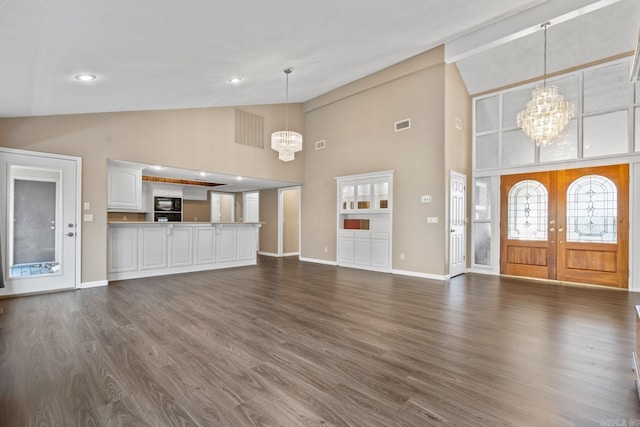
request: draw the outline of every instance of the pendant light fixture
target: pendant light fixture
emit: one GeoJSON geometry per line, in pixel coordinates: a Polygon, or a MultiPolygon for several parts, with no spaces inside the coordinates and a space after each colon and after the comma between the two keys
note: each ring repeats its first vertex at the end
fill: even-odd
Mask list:
{"type": "Polygon", "coordinates": [[[290,67],[283,70],[286,76],[286,107],[285,130],[272,133],[271,140],[271,148],[279,153],[279,159],[286,162],[289,161],[294,160],[295,152],[302,151],[302,134],[288,130],[288,110],[289,88],[289,75],[293,71],[290,67]]]}
{"type": "Polygon", "coordinates": [[[575,109],[573,104],[564,100],[564,97],[558,94],[558,89],[555,85],[547,86],[546,82],[547,66],[547,29],[551,24],[547,22],[541,25],[544,30],[544,69],[543,86],[535,89],[532,93],[532,98],[527,104],[527,108],[521,111],[517,117],[517,125],[535,142],[537,146],[551,144],[555,138],[561,134],[569,122],[574,116],[575,109]]]}

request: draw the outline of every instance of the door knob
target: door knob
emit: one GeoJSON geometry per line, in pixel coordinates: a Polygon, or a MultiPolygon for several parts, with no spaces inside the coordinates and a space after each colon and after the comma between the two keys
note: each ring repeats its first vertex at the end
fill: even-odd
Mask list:
{"type": "Polygon", "coordinates": [[[550,228],[549,231],[551,232],[555,232],[555,228],[550,228]]]}
{"type": "Polygon", "coordinates": [[[559,227],[558,232],[563,232],[564,230],[564,228],[560,228],[559,227]]]}
{"type": "Polygon", "coordinates": [[[69,232],[68,231],[67,236],[72,237],[76,236],[75,235],[75,233],[73,232],[69,232]]]}

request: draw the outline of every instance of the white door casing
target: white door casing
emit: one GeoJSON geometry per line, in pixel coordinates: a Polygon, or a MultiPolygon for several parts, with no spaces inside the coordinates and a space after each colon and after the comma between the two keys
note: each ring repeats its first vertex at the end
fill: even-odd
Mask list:
{"type": "MultiPolygon", "coordinates": [[[[76,157],[0,148],[0,198],[3,206],[0,210],[0,251],[5,288],[0,288],[0,295],[9,295],[42,292],[80,287],[81,245],[80,222],[81,174],[82,168],[81,159],[76,157]],[[14,247],[16,241],[14,233],[25,232],[17,226],[20,219],[15,217],[14,204],[17,190],[23,200],[35,195],[27,191],[20,191],[17,183],[42,184],[49,184],[54,190],[53,202],[50,206],[55,213],[49,220],[51,233],[54,237],[52,241],[50,265],[55,265],[50,272],[21,276],[23,270],[10,267],[20,263],[14,247]]],[[[38,246],[43,233],[34,233],[24,239],[34,246],[38,246]]],[[[35,261],[28,265],[36,265],[35,261]]]]}
{"type": "Polygon", "coordinates": [[[449,276],[452,277],[465,273],[466,269],[466,175],[451,171],[450,175],[449,210],[449,276]]]}

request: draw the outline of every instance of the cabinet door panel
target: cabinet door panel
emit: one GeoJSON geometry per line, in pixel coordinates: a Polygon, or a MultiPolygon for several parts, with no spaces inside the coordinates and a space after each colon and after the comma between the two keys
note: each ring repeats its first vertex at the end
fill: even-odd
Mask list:
{"type": "Polygon", "coordinates": [[[382,239],[371,239],[371,266],[379,268],[385,268],[385,269],[389,267],[389,241],[382,239]]]}
{"type": "Polygon", "coordinates": [[[141,170],[131,168],[113,167],[109,167],[108,172],[108,209],[121,209],[142,210],[142,179],[141,170]]]}
{"type": "Polygon", "coordinates": [[[220,230],[218,240],[218,258],[217,258],[219,262],[228,262],[237,260],[237,249],[236,245],[237,241],[237,227],[222,227],[220,230]]]}
{"type": "Polygon", "coordinates": [[[339,238],[339,263],[343,263],[352,264],[354,263],[354,243],[355,243],[353,238],[339,238]]]}
{"type": "Polygon", "coordinates": [[[201,264],[212,263],[216,261],[215,240],[215,229],[212,227],[195,227],[195,264],[201,264]]]}
{"type": "Polygon", "coordinates": [[[138,228],[134,226],[128,226],[126,227],[113,227],[109,229],[108,248],[108,273],[135,271],[138,269],[137,257],[138,241],[138,228]]]}
{"type": "Polygon", "coordinates": [[[256,245],[254,240],[255,236],[255,231],[253,227],[246,226],[238,229],[237,232],[237,237],[238,259],[243,260],[251,259],[255,257],[256,245]]]}
{"type": "Polygon", "coordinates": [[[190,265],[193,263],[192,250],[193,246],[192,242],[193,226],[173,226],[171,230],[170,245],[169,267],[190,265]]]}
{"type": "Polygon", "coordinates": [[[167,267],[167,229],[164,227],[158,227],[154,226],[148,227],[140,227],[140,256],[141,264],[140,269],[143,270],[167,267]]]}
{"type": "Polygon", "coordinates": [[[355,264],[362,265],[371,265],[371,240],[367,238],[356,238],[354,245],[355,250],[354,259],[355,264]]]}

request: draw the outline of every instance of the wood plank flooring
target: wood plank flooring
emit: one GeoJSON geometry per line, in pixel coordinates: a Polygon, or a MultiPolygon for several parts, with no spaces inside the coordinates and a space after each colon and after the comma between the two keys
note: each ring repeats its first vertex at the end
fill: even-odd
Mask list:
{"type": "Polygon", "coordinates": [[[640,295],[617,290],[547,284],[470,274],[442,282],[299,262],[294,259],[259,258],[259,266],[114,282],[109,287],[0,300],[0,426],[451,426],[569,426],[640,425],[640,407],[631,369],[631,355],[635,341],[634,304],[640,304],[640,295]]]}

